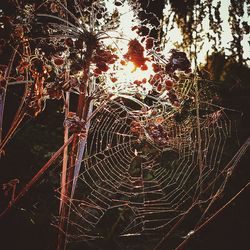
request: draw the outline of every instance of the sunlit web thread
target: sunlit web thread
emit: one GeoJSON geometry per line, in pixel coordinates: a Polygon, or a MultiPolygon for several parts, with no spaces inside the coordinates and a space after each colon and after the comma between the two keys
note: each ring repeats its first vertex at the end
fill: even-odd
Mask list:
{"type": "MultiPolygon", "coordinates": [[[[169,102],[161,98],[160,103],[154,104],[152,108],[156,108],[163,118],[162,124],[169,135],[169,140],[164,146],[154,145],[154,140],[148,136],[140,146],[142,152],[135,152],[139,140],[130,132],[130,125],[133,120],[139,120],[145,130],[148,120],[156,118],[144,116],[143,112],[135,114],[124,104],[119,104],[114,101],[109,103],[92,122],[88,138],[88,144],[85,154],[82,171],[79,176],[78,187],[75,197],[69,203],[71,209],[70,226],[68,232],[69,240],[77,239],[84,240],[109,236],[109,219],[122,215],[125,219],[120,221],[112,233],[116,235],[138,235],[154,232],[158,229],[167,230],[172,224],[173,220],[182,214],[201,196],[201,202],[210,199],[209,195],[202,197],[202,193],[196,193],[198,183],[197,158],[197,126],[195,122],[195,116],[189,109],[190,115],[178,125],[172,119],[176,111],[169,102]]],[[[225,140],[229,134],[226,128],[231,128],[222,110],[215,110],[211,109],[200,118],[201,122],[202,143],[204,167],[201,178],[204,189],[217,176],[224,171],[219,166],[225,140]],[[218,111],[222,112],[220,116],[218,111]]],[[[184,81],[183,88],[177,86],[175,90],[182,103],[192,93],[190,81],[184,81]]],[[[212,196],[226,182],[222,179],[217,185],[213,185],[213,191],[208,192],[212,196]]],[[[51,24],[54,33],[57,29],[61,33],[64,29],[63,25],[51,24]]],[[[72,37],[78,38],[79,29],[72,32],[72,37]]],[[[64,38],[63,34],[57,38],[64,38]]]]}
{"type": "Polygon", "coordinates": [[[166,120],[166,128],[173,133],[172,143],[163,148],[150,146],[150,142],[146,142],[149,148],[137,157],[135,151],[137,140],[131,133],[130,128],[131,121],[139,118],[124,105],[118,101],[112,101],[104,107],[92,122],[88,137],[88,144],[82,166],[82,171],[78,178],[78,182],[75,196],[70,202],[71,210],[70,225],[68,233],[68,240],[85,240],[105,237],[105,222],[110,216],[123,212],[128,224],[124,224],[115,232],[118,236],[152,233],[158,230],[167,230],[176,218],[182,214],[200,197],[202,203],[210,199],[223,182],[223,177],[214,187],[209,187],[209,183],[224,170],[219,168],[226,139],[230,134],[231,124],[223,109],[219,110],[209,106],[209,111],[201,119],[201,125],[203,157],[205,167],[202,176],[203,189],[210,189],[204,199],[201,193],[195,193],[198,183],[197,140],[197,127],[192,116],[187,119],[184,124],[175,124],[166,120]],[[139,174],[135,176],[130,169],[133,164],[138,165],[139,174]]]}

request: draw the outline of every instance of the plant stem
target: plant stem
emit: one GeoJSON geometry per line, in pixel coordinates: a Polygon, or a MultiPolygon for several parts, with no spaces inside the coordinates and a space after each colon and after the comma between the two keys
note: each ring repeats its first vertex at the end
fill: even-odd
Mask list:
{"type": "MultiPolygon", "coordinates": [[[[80,139],[76,134],[73,137],[72,148],[71,148],[69,165],[66,172],[66,183],[65,188],[64,201],[61,206],[61,211],[59,217],[59,224],[58,241],[57,250],[64,250],[66,246],[66,236],[68,225],[69,218],[70,214],[70,210],[69,201],[71,197],[71,194],[74,177],[74,172],[80,139]]],[[[83,70],[83,77],[82,82],[79,88],[80,92],[76,114],[82,121],[86,121],[88,113],[89,107],[90,102],[87,101],[88,98],[86,97],[88,88],[90,64],[95,43],[88,43],[87,46],[85,60],[85,66],[83,70]]]]}
{"type": "Polygon", "coordinates": [[[195,230],[193,234],[189,235],[191,236],[187,238],[175,249],[178,250],[183,250],[186,245],[194,236],[195,235],[199,232],[206,226],[210,223],[230,205],[245,191],[250,187],[250,182],[249,182],[236,194],[223,206],[218,210],[211,216],[202,224],[195,230]]]}
{"type": "Polygon", "coordinates": [[[65,147],[69,145],[72,141],[73,140],[73,136],[71,136],[67,142],[55,153],[53,155],[50,159],[37,173],[25,186],[14,199],[12,202],[11,200],[9,204],[7,207],[0,215],[0,220],[10,211],[25,194],[29,191],[44,173],[52,164],[62,153],[65,147]]]}
{"type": "MultiPolygon", "coordinates": [[[[8,84],[8,79],[10,75],[12,66],[13,64],[14,59],[16,55],[17,47],[14,51],[10,59],[10,61],[6,70],[5,71],[4,75],[4,79],[6,82],[6,86],[4,86],[1,94],[0,95],[0,144],[2,140],[2,134],[3,118],[4,110],[6,95],[8,84]]],[[[0,153],[1,155],[1,151],[0,149],[0,153]]],[[[1,89],[1,85],[0,87],[1,89]]]]}
{"type": "MultiPolygon", "coordinates": [[[[61,188],[60,201],[59,214],[61,211],[62,205],[65,201],[65,193],[66,177],[68,162],[68,147],[66,147],[64,148],[63,157],[63,163],[61,177],[61,188]]],[[[69,92],[66,93],[65,102],[65,119],[67,118],[69,111],[69,104],[70,96],[69,92]]],[[[69,131],[68,126],[65,126],[64,129],[64,141],[65,143],[68,139],[69,135],[69,131]]]]}

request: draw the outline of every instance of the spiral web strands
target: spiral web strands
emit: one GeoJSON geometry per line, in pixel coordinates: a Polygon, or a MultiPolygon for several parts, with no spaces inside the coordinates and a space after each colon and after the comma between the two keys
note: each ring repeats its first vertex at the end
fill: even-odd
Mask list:
{"type": "MultiPolygon", "coordinates": [[[[140,48],[136,53],[120,47],[127,40],[118,33],[110,35],[106,32],[117,30],[118,17],[116,9],[111,16],[104,7],[104,3],[87,8],[86,13],[82,13],[79,1],[74,1],[75,7],[69,9],[60,1],[46,1],[37,8],[27,5],[23,10],[27,20],[20,26],[21,15],[14,26],[15,34],[10,41],[18,41],[10,64],[2,96],[6,93],[5,87],[9,85],[22,85],[24,89],[21,102],[10,129],[0,146],[1,151],[27,116],[35,117],[45,109],[46,100],[65,100],[65,94],[82,94],[81,87],[87,82],[83,78],[83,70],[86,65],[85,59],[89,55],[89,85],[86,89],[86,99],[94,103],[88,109],[87,121],[79,119],[74,112],[69,112],[72,116],[66,115],[65,123],[72,134],[81,134],[86,141],[86,145],[80,171],[70,182],[58,188],[58,198],[62,200],[63,190],[68,190],[69,184],[76,183],[75,191],[62,201],[68,206],[70,213],[65,231],[67,242],[88,242],[97,240],[130,238],[156,235],[155,239],[160,239],[174,228],[180,219],[188,213],[192,207],[199,207],[199,211],[190,228],[194,228],[203,221],[211,205],[223,190],[235,164],[227,164],[233,156],[227,154],[228,144],[232,152],[231,136],[234,132],[230,111],[213,104],[210,82],[197,78],[196,74],[189,73],[190,65],[185,53],[172,49],[172,55],[167,59],[151,47],[146,51],[137,39],[129,41],[131,47],[140,48]],[[144,67],[143,77],[146,73],[149,62],[157,64],[158,69],[144,79],[129,79],[128,74],[138,73],[138,69],[126,70],[126,65],[139,58],[132,63],[140,69],[144,67]],[[94,40],[96,46],[92,56],[85,53],[94,40]],[[30,29],[23,31],[27,21],[38,34],[33,34],[30,29]],[[97,11],[102,22],[96,19],[97,11]],[[120,64],[125,57],[127,62],[120,64]],[[103,63],[99,65],[100,57],[103,63]],[[124,75],[121,71],[125,68],[124,75]]],[[[60,218],[55,217],[54,225],[58,227],[60,218]]],[[[187,236],[189,232],[185,232],[182,237],[187,236]]]]}
{"type": "MultiPolygon", "coordinates": [[[[118,238],[156,234],[161,235],[171,229],[179,218],[185,214],[189,208],[195,205],[199,205],[201,209],[200,219],[215,197],[222,192],[228,177],[232,170],[233,166],[226,166],[225,161],[229,160],[223,153],[232,133],[232,125],[227,113],[223,108],[215,107],[199,100],[200,127],[197,126],[196,106],[194,102],[190,105],[188,115],[180,123],[173,119],[176,112],[167,104],[159,101],[154,103],[149,107],[128,96],[129,99],[118,97],[104,105],[93,119],[88,133],[87,146],[85,151],[80,173],[77,177],[77,183],[75,195],[69,199],[70,214],[67,236],[67,242],[96,240],[112,237],[118,238]],[[198,138],[198,129],[200,128],[201,142],[198,138]],[[137,128],[141,132],[135,131],[135,120],[137,128]]],[[[178,90],[179,96],[182,92],[182,103],[194,93],[194,85],[190,80],[178,90]]]]}

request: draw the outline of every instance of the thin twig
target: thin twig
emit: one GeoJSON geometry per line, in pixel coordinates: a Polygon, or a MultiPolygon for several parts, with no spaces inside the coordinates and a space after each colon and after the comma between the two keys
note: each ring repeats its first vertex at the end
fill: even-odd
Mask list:
{"type": "Polygon", "coordinates": [[[216,212],[211,216],[203,223],[187,238],[175,249],[177,250],[179,250],[183,249],[188,242],[193,238],[195,234],[200,231],[206,226],[210,223],[220,214],[233,202],[250,186],[250,182],[249,182],[235,195],[223,206],[216,212]]]}
{"type": "Polygon", "coordinates": [[[25,186],[19,193],[15,198],[14,200],[10,202],[6,209],[0,214],[0,220],[6,216],[14,206],[18,203],[20,199],[24,197],[24,196],[34,185],[44,173],[52,164],[62,153],[65,147],[69,145],[72,141],[73,140],[73,136],[71,136],[67,142],[55,153],[53,155],[49,160],[37,173],[25,186]]]}
{"type": "MultiPolygon", "coordinates": [[[[234,168],[236,164],[237,164],[243,155],[244,155],[250,144],[250,136],[237,152],[232,159],[227,165],[225,168],[225,169],[234,168]]],[[[187,216],[196,203],[194,203],[182,217],[176,223],[171,229],[161,240],[156,246],[154,249],[155,250],[160,249],[160,248],[164,242],[166,242],[167,239],[170,235],[181,223],[187,216]]],[[[203,190],[204,194],[208,189],[208,188],[225,172],[221,172],[207,188],[203,190]]],[[[195,230],[195,232],[205,225],[206,221],[204,223],[195,230]]],[[[250,182],[243,188],[243,189],[247,188],[248,185],[249,187],[250,182]]],[[[235,195],[238,196],[243,190],[240,191],[240,192],[235,195]]],[[[226,207],[230,201],[223,207],[226,207]]],[[[212,219],[211,217],[207,220],[211,220],[212,219]]],[[[220,212],[219,209],[216,213],[220,212]]],[[[216,216],[214,213],[214,217],[216,216]]],[[[232,200],[234,198],[233,196],[232,200]]],[[[185,242],[187,240],[186,238],[185,242]]]]}
{"type": "Polygon", "coordinates": [[[166,241],[171,234],[183,221],[195,206],[196,204],[195,202],[181,217],[175,224],[168,232],[160,241],[154,248],[153,250],[156,250],[161,249],[162,246],[165,241],[166,243],[166,241]]]}

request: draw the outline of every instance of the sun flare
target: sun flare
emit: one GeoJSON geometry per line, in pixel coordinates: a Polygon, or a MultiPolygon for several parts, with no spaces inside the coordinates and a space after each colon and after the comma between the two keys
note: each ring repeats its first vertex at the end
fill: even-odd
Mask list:
{"type": "MultiPolygon", "coordinates": [[[[152,89],[152,85],[148,82],[154,73],[151,60],[147,60],[145,63],[146,66],[145,69],[140,69],[142,68],[136,66],[133,62],[124,60],[123,56],[120,56],[117,65],[114,67],[117,69],[108,80],[106,83],[109,92],[118,94],[126,93],[130,93],[132,94],[137,93],[143,96],[147,95],[152,89]]],[[[123,51],[126,51],[125,46],[123,51]]]]}
{"type": "Polygon", "coordinates": [[[154,74],[153,68],[152,67],[152,63],[149,61],[145,63],[147,65],[147,69],[145,70],[140,69],[142,68],[136,67],[134,63],[129,61],[130,62],[126,62],[125,65],[122,66],[116,74],[117,78],[122,81],[126,80],[127,81],[131,83],[135,82],[136,80],[141,81],[147,81],[151,78],[149,77],[154,74]]]}

